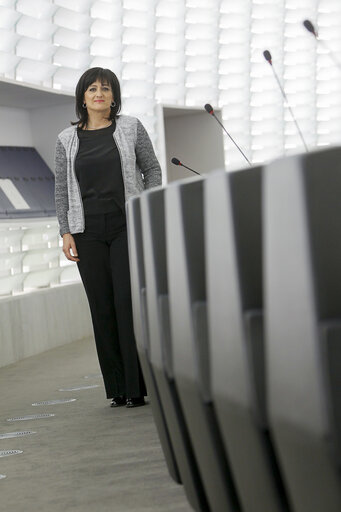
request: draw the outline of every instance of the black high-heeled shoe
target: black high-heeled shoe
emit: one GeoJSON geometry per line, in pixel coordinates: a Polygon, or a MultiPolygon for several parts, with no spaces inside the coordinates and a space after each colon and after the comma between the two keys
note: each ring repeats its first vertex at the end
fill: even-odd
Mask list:
{"type": "Polygon", "coordinates": [[[117,407],[124,406],[126,403],[126,397],[122,396],[120,396],[112,398],[112,403],[111,401],[110,407],[117,407]]]}
{"type": "Polygon", "coordinates": [[[137,407],[141,406],[146,405],[146,403],[144,399],[144,397],[134,397],[132,398],[127,398],[126,401],[126,407],[129,408],[137,407]]]}

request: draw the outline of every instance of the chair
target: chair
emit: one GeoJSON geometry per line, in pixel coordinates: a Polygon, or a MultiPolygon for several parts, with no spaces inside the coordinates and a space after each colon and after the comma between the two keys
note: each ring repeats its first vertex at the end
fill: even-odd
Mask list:
{"type": "Polygon", "coordinates": [[[140,197],[134,197],[127,202],[127,219],[131,282],[133,315],[134,327],[137,349],[151,404],[154,418],[160,441],[169,473],[175,482],[181,483],[181,480],[170,437],[154,376],[151,367],[149,356],[149,339],[147,318],[146,311],[146,289],[143,256],[143,246],[141,220],[140,205],[140,197]]]}
{"type": "Polygon", "coordinates": [[[73,264],[69,265],[67,265],[63,267],[61,267],[62,269],[60,275],[60,284],[64,284],[68,283],[77,282],[81,279],[77,265],[73,264]]]}
{"type": "Polygon", "coordinates": [[[217,423],[214,408],[211,401],[206,316],[206,297],[204,243],[203,179],[193,178],[179,182],[173,182],[165,190],[166,247],[170,316],[170,326],[172,339],[174,376],[186,422],[210,507],[213,512],[236,512],[240,510],[240,505],[217,423]]]}
{"type": "Polygon", "coordinates": [[[0,296],[10,295],[14,293],[15,292],[22,291],[23,283],[24,280],[26,276],[24,274],[20,273],[21,274],[17,274],[4,277],[0,277],[0,296]]]}
{"type": "Polygon", "coordinates": [[[23,271],[26,272],[37,271],[47,269],[54,267],[59,267],[60,248],[59,247],[55,248],[49,248],[34,250],[26,251],[22,253],[23,257],[22,261],[23,271]]]}
{"type": "Polygon", "coordinates": [[[277,449],[293,503],[295,512],[336,512],[341,510],[341,232],[341,204],[340,200],[341,180],[340,165],[341,149],[333,148],[305,155],[300,155],[274,162],[266,168],[264,189],[265,281],[266,343],[269,414],[277,449]]]}
{"type": "Polygon", "coordinates": [[[18,252],[10,252],[4,253],[0,252],[0,278],[13,275],[13,274],[17,274],[22,272],[22,261],[25,255],[24,253],[18,252]]]}
{"type": "Polygon", "coordinates": [[[262,205],[261,192],[262,168],[255,168],[233,172],[218,171],[210,174],[204,185],[205,219],[205,236],[207,283],[208,325],[210,349],[209,353],[213,400],[219,424],[243,508],[248,512],[283,512],[289,509],[287,498],[269,430],[266,406],[266,384],[264,376],[265,361],[263,329],[262,250],[261,209],[262,205]]]}
{"type": "Polygon", "coordinates": [[[31,291],[38,288],[45,288],[59,283],[59,279],[61,271],[61,268],[57,267],[58,268],[51,268],[44,270],[36,271],[27,273],[27,274],[23,273],[24,278],[23,283],[23,291],[31,291]]]}
{"type": "Polygon", "coordinates": [[[149,329],[149,356],[169,431],[181,478],[188,500],[195,510],[204,512],[209,510],[207,501],[200,476],[180,401],[176,384],[174,379],[172,337],[170,332],[169,315],[168,280],[167,276],[164,202],[165,188],[154,188],[141,195],[141,213],[146,285],[147,313],[149,329]]]}
{"type": "Polygon", "coordinates": [[[25,230],[24,231],[22,239],[22,250],[32,250],[45,249],[52,246],[59,247],[58,233],[58,229],[56,226],[52,226],[48,227],[46,225],[38,227],[31,227],[25,230]]]}
{"type": "Polygon", "coordinates": [[[0,254],[7,253],[13,251],[17,252],[21,250],[21,241],[24,235],[24,230],[20,228],[14,229],[9,229],[4,223],[0,223],[0,254]]]}

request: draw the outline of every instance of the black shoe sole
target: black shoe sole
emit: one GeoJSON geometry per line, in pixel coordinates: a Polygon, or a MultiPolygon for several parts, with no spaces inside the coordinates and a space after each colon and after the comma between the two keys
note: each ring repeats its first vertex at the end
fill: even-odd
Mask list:
{"type": "Polygon", "coordinates": [[[126,399],[124,398],[118,398],[118,402],[117,400],[116,403],[112,403],[111,402],[110,407],[116,408],[117,407],[121,407],[125,405],[126,405],[126,399]]]}
{"type": "Polygon", "coordinates": [[[127,409],[128,408],[132,408],[139,407],[146,405],[146,404],[145,400],[144,402],[138,403],[126,404],[127,409]]]}

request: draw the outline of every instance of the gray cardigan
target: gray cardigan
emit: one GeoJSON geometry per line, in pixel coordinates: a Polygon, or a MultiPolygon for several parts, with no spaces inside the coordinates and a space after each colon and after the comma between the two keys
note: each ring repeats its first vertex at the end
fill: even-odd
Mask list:
{"type": "MultiPolygon", "coordinates": [[[[113,137],[115,141],[120,155],[123,180],[126,200],[144,190],[161,184],[161,169],[157,159],[150,139],[144,127],[137,118],[125,115],[121,115],[116,118],[116,127],[113,137]]],[[[84,212],[79,184],[75,174],[75,160],[79,145],[79,139],[77,133],[77,126],[72,126],[63,130],[57,137],[55,156],[55,195],[56,213],[60,228],[60,235],[67,233],[82,233],[85,228],[84,212]]]]}

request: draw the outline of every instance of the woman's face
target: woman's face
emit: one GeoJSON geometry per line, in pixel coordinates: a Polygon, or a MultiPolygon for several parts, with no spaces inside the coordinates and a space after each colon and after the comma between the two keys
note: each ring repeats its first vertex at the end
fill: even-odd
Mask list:
{"type": "Polygon", "coordinates": [[[110,110],[110,105],[114,98],[112,92],[110,84],[102,83],[98,80],[90,85],[84,94],[84,102],[86,105],[88,110],[103,111],[110,110]]]}

